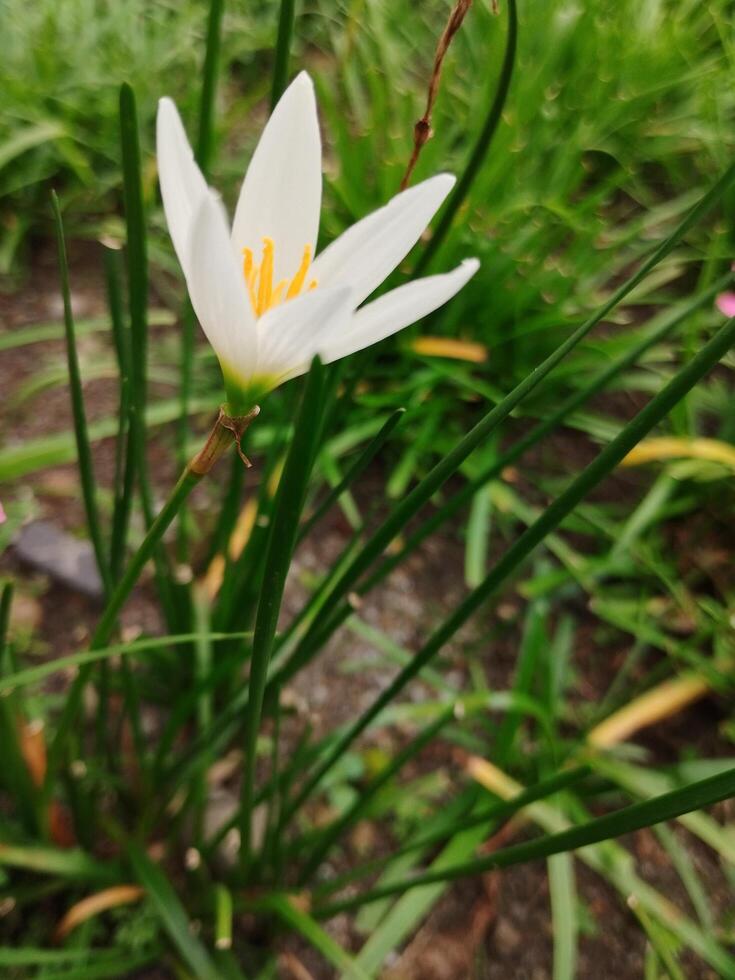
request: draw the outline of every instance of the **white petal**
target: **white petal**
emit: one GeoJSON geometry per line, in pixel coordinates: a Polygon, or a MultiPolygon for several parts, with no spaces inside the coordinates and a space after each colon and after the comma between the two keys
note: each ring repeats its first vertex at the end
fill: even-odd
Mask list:
{"type": "Polygon", "coordinates": [[[356,307],[377,288],[414,246],[455,183],[455,178],[449,174],[440,174],[398,194],[386,205],[350,227],[318,256],[309,274],[324,286],[351,284],[356,307]]]}
{"type": "Polygon", "coordinates": [[[258,375],[272,375],[278,379],[277,384],[307,371],[315,354],[322,352],[323,338],[333,332],[342,334],[348,325],[354,308],[349,288],[321,289],[306,293],[269,311],[260,318],[257,324],[259,353],[258,364],[258,375]]]}
{"type": "Polygon", "coordinates": [[[248,299],[243,277],[232,253],[226,216],[219,200],[213,192],[209,191],[198,208],[192,227],[187,279],[191,301],[203,330],[222,364],[242,382],[248,381],[256,367],[257,353],[257,340],[254,315],[248,299]]]}
{"type": "Polygon", "coordinates": [[[275,243],[274,280],[291,279],[299,269],[305,245],[309,245],[313,256],[318,231],[321,200],[321,144],[313,84],[306,72],[301,72],[285,92],[276,106],[263,132],[247,171],[236,210],[232,232],[232,243],[238,258],[245,247],[252,249],[257,262],[262,250],[263,238],[269,236],[275,243]]]}
{"type": "Polygon", "coordinates": [[[157,161],[162,198],[169,231],[182,269],[187,272],[186,264],[189,257],[189,235],[198,208],[208,191],[206,182],[196,163],[179,115],[175,105],[170,98],[163,98],[159,101],[157,119],[157,161]]]}
{"type": "Polygon", "coordinates": [[[356,312],[347,331],[341,334],[331,331],[324,349],[324,361],[328,363],[367,347],[382,340],[432,312],[453,297],[479,269],[479,261],[473,258],[465,260],[451,272],[419,279],[391,291],[356,312]]]}

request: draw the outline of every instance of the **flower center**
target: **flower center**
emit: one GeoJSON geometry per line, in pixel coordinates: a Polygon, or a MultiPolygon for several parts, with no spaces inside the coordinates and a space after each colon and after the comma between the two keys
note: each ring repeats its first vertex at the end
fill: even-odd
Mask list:
{"type": "MultiPolygon", "coordinates": [[[[273,285],[274,259],[274,241],[270,238],[264,236],[261,263],[255,264],[252,249],[243,247],[243,272],[254,314],[258,317],[284,301],[294,298],[302,292],[311,262],[311,245],[305,244],[299,269],[291,280],[284,279],[273,285]]],[[[313,290],[318,286],[317,280],[313,279],[308,283],[307,290],[313,290]]]]}

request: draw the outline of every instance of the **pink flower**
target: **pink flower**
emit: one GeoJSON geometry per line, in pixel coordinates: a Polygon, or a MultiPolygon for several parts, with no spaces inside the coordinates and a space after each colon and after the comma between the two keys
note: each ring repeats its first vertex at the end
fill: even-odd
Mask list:
{"type": "Polygon", "coordinates": [[[716,303],[717,309],[725,316],[729,318],[735,317],[735,292],[726,292],[717,296],[716,303]]]}
{"type": "Polygon", "coordinates": [[[4,523],[5,522],[7,518],[6,514],[2,505],[2,503],[0,503],[0,524],[4,523]]]}

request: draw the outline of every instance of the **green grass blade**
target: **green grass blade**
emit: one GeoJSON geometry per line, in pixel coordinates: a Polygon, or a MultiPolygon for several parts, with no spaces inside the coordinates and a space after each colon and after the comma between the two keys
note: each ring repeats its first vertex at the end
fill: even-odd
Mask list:
{"type": "MultiPolygon", "coordinates": [[[[76,444],[71,432],[62,432],[30,439],[17,446],[8,446],[0,450],[0,482],[9,482],[20,479],[46,467],[73,463],[76,459],[76,444]]],[[[151,405],[147,413],[148,428],[165,424],[179,417],[179,401],[170,399],[159,403],[151,405]]],[[[120,425],[117,417],[109,416],[92,422],[89,427],[89,437],[92,442],[115,436],[120,425]]],[[[201,397],[190,405],[192,413],[211,412],[216,406],[216,400],[209,397],[201,397]]]]}
{"type": "Polygon", "coordinates": [[[411,880],[384,887],[316,910],[316,914],[326,917],[361,905],[366,901],[372,901],[413,887],[475,875],[575,850],[618,837],[677,817],[735,796],[735,768],[726,772],[643,802],[636,803],[573,828],[516,845],[456,866],[417,876],[411,880]]]}
{"type": "MultiPolygon", "coordinates": [[[[43,815],[40,808],[37,790],[32,780],[22,752],[19,737],[19,725],[21,721],[20,706],[16,697],[0,697],[0,745],[2,749],[2,766],[0,770],[0,781],[6,788],[15,802],[24,825],[29,832],[36,833],[43,830],[43,815]]],[[[12,582],[5,582],[0,597],[0,683],[9,676],[8,669],[12,666],[10,656],[6,656],[8,645],[7,637],[14,589],[12,582]]]]}
{"type": "Polygon", "coordinates": [[[403,767],[408,761],[419,753],[441,730],[453,716],[454,708],[452,706],[439,715],[437,719],[428,725],[402,749],[397,753],[371,783],[362,790],[351,806],[326,829],[317,842],[301,874],[300,879],[302,883],[307,882],[342,834],[362,817],[377,794],[403,767]]]}
{"type": "Polygon", "coordinates": [[[295,18],[295,0],[281,0],[279,12],[278,30],[275,48],[275,55],[271,95],[271,110],[273,109],[285,90],[288,80],[290,50],[295,18]]]}
{"type": "Polygon", "coordinates": [[[573,857],[567,853],[552,855],[547,860],[552,918],[552,929],[554,946],[553,961],[553,980],[574,980],[576,973],[576,960],[578,925],[577,918],[577,901],[573,857]]]}
{"type": "Polygon", "coordinates": [[[293,808],[299,807],[350,744],[403,689],[406,684],[419,672],[481,605],[489,599],[528,556],[575,508],[581,500],[613,470],[631,450],[729,350],[735,340],[735,319],[727,322],[700,351],[647,405],[514,543],[489,573],[482,584],[469,595],[434,633],[412,661],[381,694],[369,709],[344,732],[300,792],[293,808]]]}
{"type": "Polygon", "coordinates": [[[0,867],[14,868],[41,874],[46,874],[80,881],[113,883],[118,880],[121,872],[117,864],[100,862],[79,849],[60,849],[38,845],[20,845],[0,844],[0,867]]]}
{"type": "Polygon", "coordinates": [[[316,888],[313,894],[320,898],[340,889],[348,883],[373,872],[386,864],[413,852],[435,845],[446,840],[450,836],[480,826],[486,826],[507,820],[530,803],[544,799],[585,779],[590,773],[589,766],[580,766],[572,769],[564,770],[527,788],[508,801],[497,802],[487,806],[478,805],[466,816],[451,815],[451,819],[442,825],[423,833],[385,856],[358,866],[316,888]]]}
{"type": "Polygon", "coordinates": [[[123,314],[119,254],[117,250],[106,249],[104,254],[108,303],[119,372],[119,420],[116,438],[115,469],[113,489],[113,512],[110,551],[110,565],[112,581],[116,581],[120,575],[126,549],[134,491],[135,468],[133,456],[130,450],[130,407],[131,365],[130,342],[123,314]]]}
{"type": "Polygon", "coordinates": [[[416,265],[413,275],[420,275],[426,268],[444,240],[455,216],[465,200],[485,158],[500,121],[510,87],[516,55],[518,26],[516,0],[507,0],[508,18],[506,45],[500,74],[492,101],[475,147],[442,212],[438,225],[416,265]]]}
{"type": "MultiPolygon", "coordinates": [[[[127,236],[128,304],[130,320],[131,360],[130,439],[127,450],[133,457],[146,527],[150,528],[154,522],[155,512],[148,470],[146,409],[147,403],[148,326],[147,319],[148,284],[147,249],[141,173],[141,161],[136,100],[130,84],[122,83],[119,98],[119,114],[123,178],[123,190],[127,236]]],[[[170,630],[177,626],[171,574],[168,569],[166,553],[156,544],[153,554],[157,587],[170,630]]]]}
{"type": "MultiPolygon", "coordinates": [[[[144,210],[141,181],[141,165],[136,102],[133,90],[129,84],[125,83],[120,88],[119,109],[124,201],[127,232],[127,262],[132,355],[131,360],[131,371],[133,399],[138,417],[144,413],[147,396],[146,367],[147,363],[147,308],[148,290],[147,253],[144,210]]],[[[138,426],[144,426],[144,419],[137,417],[138,426]]]]}
{"type": "MultiPolygon", "coordinates": [[[[196,160],[204,176],[208,176],[214,142],[214,115],[221,46],[221,31],[225,0],[210,0],[207,27],[206,45],[199,105],[198,130],[196,149],[196,160]]],[[[181,320],[180,331],[180,378],[179,393],[181,410],[177,430],[177,446],[180,465],[186,462],[186,446],[189,428],[188,419],[193,372],[195,317],[191,304],[187,299],[181,320]]],[[[186,512],[184,507],[179,523],[177,547],[177,559],[184,564],[188,559],[188,542],[186,512]]]]}
{"type": "MultiPolygon", "coordinates": [[[[181,504],[202,477],[187,468],[180,478],[166,503],[156,517],[139,548],[128,564],[126,570],[107,603],[90,645],[93,651],[107,646],[116,624],[118,615],[148,561],[160,543],[164,533],[175,517],[181,504]]],[[[89,679],[94,663],[90,662],[82,666],[69,689],[48,753],[47,784],[48,788],[58,766],[71,728],[77,717],[83,689],[89,679]]]]}
{"type": "Polygon", "coordinates": [[[7,670],[10,665],[7,653],[9,648],[8,641],[11,608],[14,590],[14,586],[11,581],[3,582],[2,591],[0,594],[0,679],[6,675],[7,670]]]}
{"type": "Polygon", "coordinates": [[[317,356],[313,362],[307,378],[293,437],[279,484],[266,547],[264,570],[260,589],[254,633],[245,722],[245,769],[243,779],[241,838],[243,868],[248,867],[251,856],[251,825],[254,791],[256,744],[269,665],[286,578],[290,564],[320,431],[323,406],[324,371],[317,356]]]}
{"type": "Polygon", "coordinates": [[[101,956],[97,951],[81,966],[66,966],[58,971],[47,969],[37,975],[44,980],[118,980],[122,977],[134,976],[146,967],[154,965],[160,960],[160,951],[143,951],[132,953],[116,952],[114,956],[101,956]]]}
{"type": "Polygon", "coordinates": [[[144,887],[162,925],[180,955],[194,973],[197,980],[221,980],[220,974],[205,947],[193,933],[187,915],[167,877],[161,869],[150,860],[142,848],[132,842],[128,842],[126,851],[138,881],[144,887]]]}
{"type": "Polygon", "coordinates": [[[362,596],[384,579],[424,541],[449,519],[487,483],[502,473],[504,468],[513,464],[559,426],[590,398],[608,386],[610,382],[637,363],[644,353],[663,340],[697,310],[712,302],[716,294],[722,291],[733,278],[729,272],[701,294],[655,320],[641,341],[627,350],[587,383],[583,385],[546,418],[530,429],[528,433],[457,491],[407,538],[402,548],[394,555],[387,558],[356,590],[362,596]]]}
{"type": "Polygon", "coordinates": [[[208,174],[212,153],[214,129],[214,112],[221,48],[221,30],[224,7],[224,0],[210,0],[205,56],[202,74],[202,82],[199,107],[198,134],[196,150],[196,158],[200,168],[204,174],[208,174]]]}
{"type": "Polygon", "coordinates": [[[405,409],[399,408],[390,415],[376,435],[372,439],[358,457],[348,469],[344,476],[319,505],[311,516],[303,525],[298,536],[299,542],[308,535],[313,528],[330,509],[343,493],[361,476],[381,449],[405,413],[405,409]]]}
{"type": "Polygon", "coordinates": [[[17,688],[36,683],[57,672],[119,656],[135,656],[152,650],[204,641],[215,643],[251,638],[252,632],[226,633],[205,633],[189,633],[151,637],[112,645],[63,656],[36,666],[23,669],[0,677],[0,695],[17,688]]]}
{"type": "Polygon", "coordinates": [[[87,525],[95,556],[96,563],[105,589],[109,593],[111,583],[109,564],[102,537],[96,498],[96,483],[88,433],[83,391],[76,344],[74,319],[72,311],[67,257],[61,213],[57,196],[52,190],[52,198],[64,311],[64,320],[70,395],[77,451],[77,462],[87,525]]]}

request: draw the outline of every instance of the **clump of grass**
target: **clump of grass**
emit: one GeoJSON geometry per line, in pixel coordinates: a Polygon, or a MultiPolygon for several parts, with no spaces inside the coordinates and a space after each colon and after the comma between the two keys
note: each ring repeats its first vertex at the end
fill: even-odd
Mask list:
{"type": "MultiPolygon", "coordinates": [[[[108,86],[84,112],[103,121],[93,140],[66,135],[16,154],[25,180],[9,186],[30,217],[42,177],[64,174],[68,213],[85,211],[77,188],[123,190],[125,262],[108,255],[109,320],[83,325],[73,318],[61,210],[55,201],[74,429],[0,451],[0,479],[18,480],[54,463],[75,460],[106,602],[89,647],[45,664],[26,662],[9,628],[13,589],[6,583],[0,603],[0,715],[4,754],[0,859],[1,965],[15,976],[121,976],[153,964],[196,978],[273,975],[276,931],[295,931],[340,976],[377,976],[456,879],[547,860],[555,978],[574,977],[583,916],[576,888],[579,859],[628,907],[646,941],[647,975],[683,976],[683,955],[694,955],[722,976],[735,976],[735,962],[696,863],[668,824],[675,820],[725,867],[735,859],[728,829],[706,808],[735,795],[735,771],[726,760],[690,752],[663,768],[632,738],[710,691],[731,692],[730,583],[678,565],[666,536],[675,521],[727,496],[732,422],[728,384],[735,324],[713,313],[714,296],[729,283],[729,231],[711,220],[728,210],[735,174],[721,122],[732,114],[724,4],[668,10],[630,0],[610,9],[521,5],[517,55],[512,1],[499,20],[477,3],[453,41],[418,170],[459,169],[462,203],[406,264],[413,269],[478,248],[484,265],[474,286],[422,328],[423,345],[406,340],[326,369],[316,358],[307,377],[274,394],[246,440],[263,478],[244,487],[241,460],[209,470],[234,437],[219,425],[157,509],[146,449],[157,424],[179,419],[177,455],[189,452],[188,418],[214,408],[212,358],[185,332],[182,352],[150,331],[149,271],[148,111],[138,116],[135,86],[123,84],[112,110],[108,86]],[[434,611],[414,651],[363,618],[360,603],[428,538],[458,528],[465,544],[464,594],[434,611]],[[316,734],[292,708],[291,685],[315,664],[343,625],[400,669],[345,725],[316,734]],[[292,555],[338,506],[352,531],[334,566],[319,573],[290,621],[281,615],[292,555]],[[87,422],[79,328],[113,333],[120,417],[87,422]],[[591,704],[579,695],[575,640],[588,629],[594,615],[594,649],[606,654],[605,630],[626,648],[607,695],[591,704]],[[442,669],[460,632],[473,620],[494,640],[512,628],[513,666],[504,691],[489,686],[487,642],[478,653],[468,641],[461,678],[442,669]],[[690,911],[648,883],[620,836],[654,827],[690,911]],[[120,636],[117,617],[151,558],[163,635],[120,636]],[[620,466],[657,459],[653,479],[624,499],[599,497],[620,466]],[[234,753],[232,811],[212,829],[208,783],[234,753]],[[367,820],[388,828],[392,846],[355,859],[346,841],[367,820]],[[116,464],[109,509],[95,473],[94,444],[115,436],[116,464]],[[376,763],[359,739],[398,722],[405,737],[376,763]],[[202,477],[213,483],[209,518],[196,528],[183,504],[202,477]],[[439,746],[452,749],[446,782],[427,782],[416,761],[439,746]],[[321,923],[348,910],[363,944],[348,950],[321,923]],[[384,477],[377,514],[364,506],[359,484],[370,467],[384,477]],[[167,362],[178,390],[164,402],[151,394],[150,375],[167,362]],[[587,459],[549,457],[543,447],[566,431],[587,459]],[[41,683],[61,668],[78,670],[60,696],[41,683]],[[678,438],[652,450],[644,441],[667,426],[678,438]],[[96,716],[83,712],[85,688],[96,693],[96,716]],[[422,701],[405,695],[417,679],[424,685],[422,701]],[[163,537],[178,522],[175,548],[163,537]]],[[[288,0],[267,24],[274,37],[272,97],[284,88],[295,37],[334,52],[319,80],[334,161],[325,234],[330,235],[396,190],[444,7],[359,6],[366,21],[332,19],[321,6],[299,19],[288,0]]],[[[88,87],[107,43],[128,60],[122,76],[158,50],[164,65],[205,66],[199,106],[199,159],[216,172],[230,163],[213,155],[217,78],[238,88],[230,26],[214,0],[205,32],[199,7],[138,9],[150,28],[139,40],[126,9],[79,21],[64,5],[34,13],[18,30],[58,23],[80,39],[75,55],[59,43],[16,94],[39,112],[69,58],[88,87]],[[206,33],[206,53],[189,41],[206,33]]],[[[140,91],[143,104],[162,91],[153,71],[140,91]]],[[[27,44],[4,71],[20,73],[27,44]]],[[[35,342],[50,331],[38,326],[20,341],[35,342]]]]}

